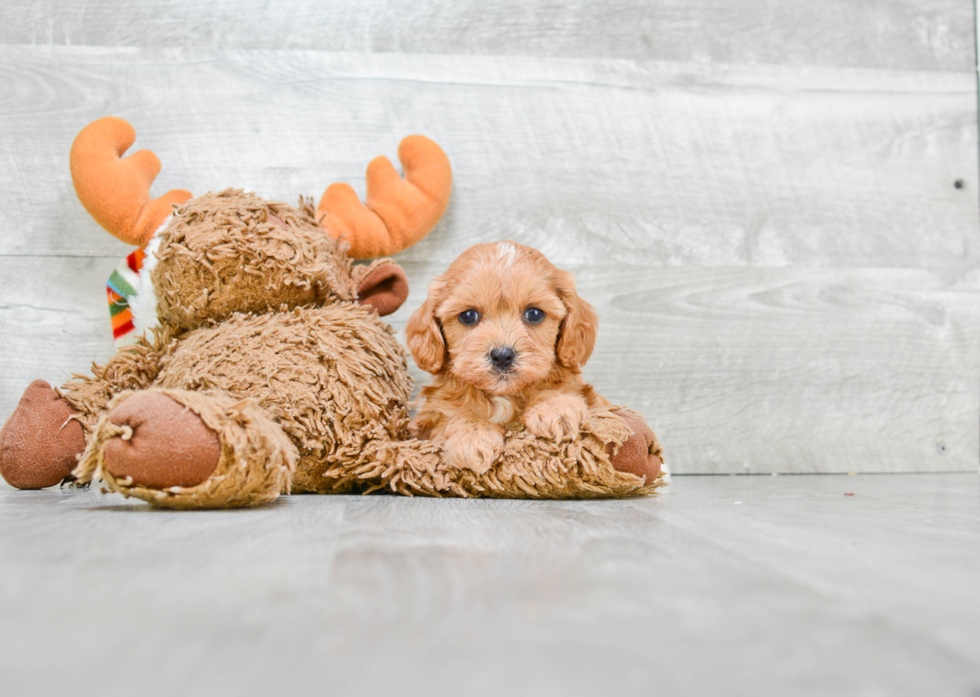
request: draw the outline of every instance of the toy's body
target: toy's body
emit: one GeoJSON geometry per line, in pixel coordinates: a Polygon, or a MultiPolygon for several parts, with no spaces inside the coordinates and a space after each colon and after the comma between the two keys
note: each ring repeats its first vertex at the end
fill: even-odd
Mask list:
{"type": "MultiPolygon", "coordinates": [[[[346,241],[367,254],[392,253],[425,235],[444,210],[449,196],[448,162],[436,145],[424,139],[403,142],[406,182],[375,161],[369,170],[369,211],[342,189],[329,188],[320,209],[331,204],[325,213],[303,204],[296,208],[231,189],[190,200],[187,192],[174,192],[150,202],[144,190],[135,195],[136,213],[114,209],[106,190],[80,183],[75,151],[119,171],[150,160],[141,154],[118,160],[132,140],[109,129],[116,159],[104,158],[92,140],[105,137],[106,127],[129,128],[122,120],[98,121],[80,135],[73,150],[73,174],[83,203],[114,235],[146,245],[152,239],[149,294],[158,324],[133,346],[122,349],[105,366],[94,366],[92,377],[75,376],[59,393],[41,381],[31,384],[14,414],[0,432],[0,473],[13,485],[26,489],[54,485],[70,474],[83,483],[100,477],[110,489],[170,508],[233,507],[266,503],[284,492],[365,492],[381,488],[410,495],[588,497],[621,496],[654,490],[663,481],[630,467],[660,453],[656,441],[631,412],[593,411],[576,440],[551,443],[523,431],[508,436],[507,446],[495,466],[480,474],[443,464],[435,444],[410,439],[406,358],[392,331],[378,316],[394,311],[408,295],[404,272],[389,259],[362,266],[350,262],[346,241]]],[[[142,172],[146,192],[158,166],[154,160],[142,172]]]]}
{"type": "MultiPolygon", "coordinates": [[[[229,459],[259,471],[260,488],[235,497],[230,503],[262,503],[289,489],[322,493],[361,490],[378,483],[345,476],[372,458],[372,446],[404,437],[410,386],[403,351],[371,305],[379,285],[401,280],[400,270],[389,260],[353,267],[339,244],[323,233],[311,213],[232,190],[191,200],[162,229],[152,274],[161,326],[155,337],[120,351],[104,366],[63,386],[61,392],[91,442],[105,436],[108,444],[126,427],[134,432],[114,452],[91,446],[76,475],[84,481],[97,474],[119,490],[171,506],[220,505],[227,493],[219,484],[229,479],[219,461],[232,442],[245,448],[229,459]],[[208,434],[187,435],[188,425],[149,436],[133,419],[166,418],[167,403],[161,395],[220,425],[218,451],[208,447],[208,434]],[[127,450],[167,453],[167,459],[136,466],[127,450]],[[111,406],[129,405],[126,418],[104,419],[113,397],[128,390],[150,390],[122,395],[111,406]],[[174,472],[173,452],[187,449],[185,468],[197,477],[174,472]],[[246,418],[232,417],[244,400],[248,400],[246,418]],[[267,462],[252,461],[246,450],[263,453],[267,462]],[[206,292],[208,274],[214,279],[206,292]]],[[[400,298],[383,296],[400,305],[400,298]]],[[[78,447],[75,439],[65,447],[78,447]]]]}

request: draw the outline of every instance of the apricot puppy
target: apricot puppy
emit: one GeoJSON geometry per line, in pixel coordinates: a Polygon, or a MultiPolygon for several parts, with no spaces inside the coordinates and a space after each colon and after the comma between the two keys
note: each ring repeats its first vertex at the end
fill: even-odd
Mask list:
{"type": "Polygon", "coordinates": [[[558,441],[574,439],[590,407],[610,405],[581,379],[580,371],[593,351],[598,319],[592,307],[577,295],[572,276],[551,264],[538,250],[508,241],[477,245],[464,252],[445,273],[432,281],[426,301],[411,317],[406,327],[407,345],[418,366],[436,377],[423,391],[412,427],[418,437],[442,441],[446,458],[453,465],[481,473],[487,471],[503,450],[505,430],[523,425],[533,434],[558,441]]]}

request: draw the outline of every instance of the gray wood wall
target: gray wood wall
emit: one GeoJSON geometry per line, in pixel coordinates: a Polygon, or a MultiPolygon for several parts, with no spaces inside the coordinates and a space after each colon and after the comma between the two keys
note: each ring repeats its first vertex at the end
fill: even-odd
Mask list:
{"type": "Polygon", "coordinates": [[[234,2],[63,0],[5,0],[0,11],[0,421],[5,420],[30,379],[60,381],[111,354],[103,281],[127,250],[87,217],[71,188],[66,156],[74,134],[89,121],[110,113],[127,118],[164,163],[155,192],[179,186],[199,193],[235,184],[289,202],[343,179],[363,193],[363,168],[375,154],[393,155],[402,134],[425,132],[444,146],[455,168],[455,191],[447,217],[427,239],[400,257],[413,285],[409,302],[393,319],[399,329],[424,296],[428,280],[472,243],[508,238],[538,247],[559,265],[577,272],[581,294],[600,308],[601,336],[586,373],[606,396],[644,412],[663,442],[676,473],[976,471],[980,449],[980,228],[974,9],[971,0],[663,0],[440,2],[434,0],[234,2]]]}

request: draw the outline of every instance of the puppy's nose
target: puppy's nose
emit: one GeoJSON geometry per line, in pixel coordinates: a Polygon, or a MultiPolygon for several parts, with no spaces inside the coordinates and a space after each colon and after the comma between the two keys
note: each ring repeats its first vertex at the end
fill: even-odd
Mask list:
{"type": "Polygon", "coordinates": [[[489,355],[495,369],[502,371],[509,371],[512,367],[517,355],[513,348],[509,347],[495,348],[491,350],[489,355]]]}

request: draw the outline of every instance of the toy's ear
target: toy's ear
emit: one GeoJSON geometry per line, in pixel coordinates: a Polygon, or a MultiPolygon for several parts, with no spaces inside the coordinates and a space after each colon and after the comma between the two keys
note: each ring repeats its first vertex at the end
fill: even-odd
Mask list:
{"type": "Polygon", "coordinates": [[[129,123],[119,117],[105,117],[89,124],[76,137],[70,151],[70,169],[76,192],[84,207],[99,224],[118,239],[133,245],[144,246],[170,214],[173,204],[183,203],[193,197],[188,190],[172,190],[157,199],[150,199],[149,189],[160,170],[160,161],[150,150],[141,150],[125,158],[121,158],[135,140],[136,132],[129,123]]]}
{"type": "Polygon", "coordinates": [[[437,144],[424,136],[414,135],[401,140],[398,155],[406,174],[403,180],[386,157],[375,158],[368,166],[366,206],[360,202],[352,188],[347,184],[335,183],[328,187],[317,208],[317,221],[335,241],[342,238],[348,242],[350,256],[355,259],[367,259],[394,255],[421,240],[436,224],[446,210],[452,187],[451,167],[445,154],[437,144]]]}
{"type": "Polygon", "coordinates": [[[376,310],[380,316],[385,316],[393,313],[398,310],[408,297],[409,287],[406,274],[397,264],[389,260],[381,260],[371,265],[358,284],[357,293],[357,302],[376,310]]]}

